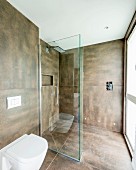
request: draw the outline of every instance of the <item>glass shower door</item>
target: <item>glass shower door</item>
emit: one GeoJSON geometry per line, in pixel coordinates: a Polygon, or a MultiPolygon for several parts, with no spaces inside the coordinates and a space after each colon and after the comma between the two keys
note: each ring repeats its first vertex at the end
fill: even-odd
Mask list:
{"type": "Polygon", "coordinates": [[[82,101],[83,97],[82,91],[83,93],[83,81],[82,77],[83,71],[83,59],[82,50],[80,47],[80,35],[76,35],[71,37],[51,42],[47,44],[41,41],[42,53],[41,57],[42,59],[42,119],[42,127],[47,127],[42,129],[42,136],[47,139],[49,145],[49,149],[50,149],[64,155],[76,160],[80,162],[82,152],[83,130],[82,126],[83,124],[83,103],[82,101]]]}

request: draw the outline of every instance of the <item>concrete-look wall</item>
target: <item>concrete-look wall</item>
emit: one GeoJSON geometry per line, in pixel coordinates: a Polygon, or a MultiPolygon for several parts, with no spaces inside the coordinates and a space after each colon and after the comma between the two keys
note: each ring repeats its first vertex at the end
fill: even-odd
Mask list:
{"type": "Polygon", "coordinates": [[[73,86],[74,82],[73,83],[74,79],[73,75],[74,71],[74,56],[71,52],[71,54],[61,54],[60,57],[60,63],[59,61],[60,67],[60,88],[59,86],[60,92],[60,112],[71,114],[73,115],[74,99],[74,84],[73,86]]]}
{"type": "Polygon", "coordinates": [[[42,40],[40,40],[41,48],[41,63],[42,81],[42,132],[46,131],[48,128],[52,126],[59,117],[59,96],[56,95],[59,95],[59,53],[55,50],[53,48],[49,48],[49,50],[47,53],[46,48],[50,46],[45,42],[42,40]],[[53,76],[53,84],[49,84],[51,83],[47,80],[50,79],[50,76],[53,76]]]}
{"type": "Polygon", "coordinates": [[[6,1],[4,0],[0,0],[0,148],[1,148],[8,144],[17,138],[26,133],[32,133],[39,134],[39,127],[38,104],[38,49],[39,33],[39,29],[6,1]],[[18,96],[18,95],[22,97],[22,105],[19,107],[8,109],[6,103],[6,98],[12,96],[18,96]]]}
{"type": "Polygon", "coordinates": [[[60,113],[65,113],[72,114],[74,117],[74,121],[78,121],[79,107],[79,58],[78,49],[71,49],[73,50],[68,50],[64,53],[60,54],[60,62],[59,60],[60,67],[59,72],[60,70],[60,88],[59,86],[60,92],[60,113]]]}
{"type": "Polygon", "coordinates": [[[123,113],[123,55],[124,41],[122,40],[115,40],[117,41],[113,41],[84,47],[84,101],[84,123],[103,128],[111,131],[122,132],[122,128],[123,124],[122,125],[123,113]],[[107,91],[106,88],[106,82],[107,82],[112,80],[113,84],[113,91],[107,91]]]}

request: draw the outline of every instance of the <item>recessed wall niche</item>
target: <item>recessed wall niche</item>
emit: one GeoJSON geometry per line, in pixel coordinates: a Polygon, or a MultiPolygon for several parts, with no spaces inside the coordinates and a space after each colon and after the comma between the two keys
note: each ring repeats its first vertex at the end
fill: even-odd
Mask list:
{"type": "Polygon", "coordinates": [[[53,86],[53,75],[46,75],[42,74],[42,86],[53,86]]]}

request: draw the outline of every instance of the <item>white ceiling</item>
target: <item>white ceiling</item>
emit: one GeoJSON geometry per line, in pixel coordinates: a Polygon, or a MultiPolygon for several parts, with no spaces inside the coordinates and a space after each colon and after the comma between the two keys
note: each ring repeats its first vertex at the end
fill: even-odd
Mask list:
{"type": "MultiPolygon", "coordinates": [[[[82,46],[84,46],[104,42],[123,38],[125,34],[136,9],[136,0],[7,0],[27,17],[40,28],[40,38],[48,42],[63,38],[79,34],[81,34],[82,40],[82,46]],[[105,29],[106,25],[110,28],[105,29]]],[[[69,46],[64,48],[70,48],[69,46]]]]}

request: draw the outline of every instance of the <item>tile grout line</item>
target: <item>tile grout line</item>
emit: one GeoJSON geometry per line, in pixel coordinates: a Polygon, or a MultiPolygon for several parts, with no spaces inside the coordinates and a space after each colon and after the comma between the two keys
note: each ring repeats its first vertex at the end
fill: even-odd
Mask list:
{"type": "MultiPolygon", "coordinates": [[[[53,162],[55,160],[59,153],[56,153],[55,157],[53,159],[49,165],[46,170],[48,170],[53,162]]],[[[68,136],[61,148],[62,149],[66,142],[69,137],[68,136]]],[[[56,146],[56,143],[53,137],[52,137],[55,144],[56,146]]],[[[57,149],[57,146],[56,147],[57,149]]]]}
{"type": "MultiPolygon", "coordinates": [[[[49,169],[51,165],[59,154],[60,153],[56,153],[55,157],[53,159],[49,165],[46,169],[47,170],[49,169]]],[[[69,137],[70,136],[68,136],[61,148],[61,150],[67,141],[69,137]]],[[[74,128],[75,130],[75,127],[74,128]]],[[[56,146],[56,148],[57,148],[57,147],[56,146]]]]}
{"type": "Polygon", "coordinates": [[[57,153],[49,165],[46,169],[47,170],[49,169],[51,165],[58,155],[60,153],[57,153]]]}

